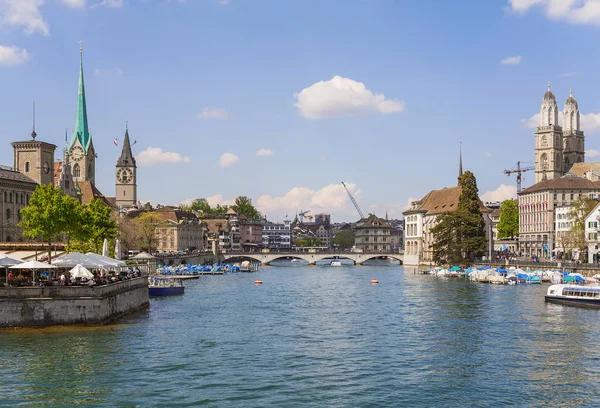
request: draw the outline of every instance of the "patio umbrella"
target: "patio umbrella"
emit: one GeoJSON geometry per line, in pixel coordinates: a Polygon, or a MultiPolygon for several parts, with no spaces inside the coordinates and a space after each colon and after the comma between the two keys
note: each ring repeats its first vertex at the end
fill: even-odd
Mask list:
{"type": "Polygon", "coordinates": [[[33,260],[26,262],[22,263],[11,266],[9,266],[9,269],[26,269],[31,270],[33,271],[32,275],[33,279],[35,278],[34,271],[38,269],[48,269],[52,268],[53,269],[58,267],[47,263],[33,260]]]}
{"type": "Polygon", "coordinates": [[[72,268],[69,272],[72,277],[79,278],[85,278],[89,279],[93,278],[94,275],[87,269],[83,266],[79,264],[72,268]]]}
{"type": "Polygon", "coordinates": [[[121,258],[121,246],[120,241],[121,240],[117,239],[115,245],[115,258],[118,260],[122,259],[121,258]]]}
{"type": "Polygon", "coordinates": [[[104,264],[92,259],[86,255],[78,252],[72,252],[54,259],[52,264],[61,267],[74,267],[78,264],[80,264],[87,268],[94,268],[104,266],[104,264]]]}
{"type": "Polygon", "coordinates": [[[109,256],[108,245],[108,241],[105,237],[103,244],[102,256],[107,257],[109,256]]]}
{"type": "Polygon", "coordinates": [[[122,261],[108,257],[93,253],[90,252],[84,255],[88,256],[87,257],[99,263],[100,263],[104,264],[101,266],[123,266],[127,264],[123,261],[122,261]]]}
{"type": "Polygon", "coordinates": [[[146,252],[140,252],[140,253],[136,255],[131,259],[154,259],[155,257],[151,255],[146,252]]]}
{"type": "Polygon", "coordinates": [[[24,261],[18,258],[14,257],[9,257],[8,255],[4,254],[0,254],[0,267],[4,267],[6,272],[6,283],[8,283],[8,267],[16,264],[23,263],[24,261]]]}

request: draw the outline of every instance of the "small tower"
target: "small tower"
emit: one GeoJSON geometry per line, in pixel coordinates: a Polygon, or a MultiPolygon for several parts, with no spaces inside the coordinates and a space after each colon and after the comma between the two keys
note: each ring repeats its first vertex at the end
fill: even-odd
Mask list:
{"type": "Polygon", "coordinates": [[[75,126],[69,147],[69,152],[73,177],[76,182],[83,181],[89,181],[94,184],[95,182],[95,153],[90,132],[89,133],[84,82],[82,55],[82,49],[80,46],[80,67],[79,80],[78,99],[75,126]]]}
{"type": "Polygon", "coordinates": [[[136,172],[137,166],[131,148],[130,140],[128,132],[128,125],[126,125],[126,130],[123,143],[122,152],[116,164],[116,205],[120,208],[135,207],[137,203],[137,176],[136,172]]]}
{"type": "Polygon", "coordinates": [[[31,140],[11,143],[14,155],[13,166],[16,170],[29,177],[39,184],[54,184],[54,154],[56,146],[52,144],[36,140],[37,135],[35,129],[35,102],[33,108],[33,127],[31,135],[31,140]]]}
{"type": "Polygon", "coordinates": [[[71,167],[69,159],[69,152],[66,146],[63,151],[63,158],[62,162],[58,162],[57,164],[59,168],[59,174],[56,175],[56,187],[60,189],[64,195],[69,195],[74,198],[78,198],[77,190],[75,182],[73,179],[71,171],[71,167]]]}
{"type": "Polygon", "coordinates": [[[563,169],[563,152],[562,129],[558,124],[558,109],[555,96],[550,88],[550,84],[548,84],[548,89],[543,97],[540,114],[540,125],[536,128],[535,139],[535,183],[548,179],[560,178],[564,174],[563,169]]]}
{"type": "Polygon", "coordinates": [[[564,165],[563,172],[568,172],[574,163],[583,162],[585,154],[584,135],[580,128],[580,114],[577,101],[572,95],[572,90],[570,90],[570,94],[565,102],[563,114],[563,155],[564,165]]]}
{"type": "Polygon", "coordinates": [[[459,153],[459,163],[458,178],[458,184],[456,185],[460,186],[463,173],[462,158],[462,142],[460,142],[459,153]]]}

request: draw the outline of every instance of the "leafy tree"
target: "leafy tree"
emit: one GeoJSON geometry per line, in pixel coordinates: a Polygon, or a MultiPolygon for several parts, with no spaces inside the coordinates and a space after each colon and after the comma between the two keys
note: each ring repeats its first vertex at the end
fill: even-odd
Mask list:
{"type": "Polygon", "coordinates": [[[248,217],[254,219],[260,218],[260,214],[257,210],[252,203],[251,199],[245,196],[240,196],[235,199],[235,204],[231,208],[239,215],[243,215],[248,217]]]}
{"type": "Polygon", "coordinates": [[[159,228],[163,220],[161,215],[151,212],[145,212],[135,219],[135,223],[137,224],[137,231],[140,242],[140,247],[147,250],[148,252],[152,252],[152,249],[157,247],[158,241],[160,239],[159,234],[159,228]]]}
{"type": "Polygon", "coordinates": [[[439,264],[446,263],[469,265],[478,257],[485,253],[487,242],[485,234],[485,222],[482,215],[478,197],[478,190],[475,175],[467,170],[462,176],[460,182],[461,192],[457,210],[439,215],[437,223],[431,230],[434,237],[434,244],[432,245],[434,261],[439,264]]]}
{"type": "Polygon", "coordinates": [[[585,259],[583,255],[587,252],[587,245],[585,233],[585,219],[589,213],[593,210],[597,203],[596,201],[586,196],[580,194],[571,204],[568,216],[573,222],[573,226],[570,231],[572,233],[573,247],[579,249],[580,257],[582,261],[585,259]]]}
{"type": "Polygon", "coordinates": [[[63,195],[61,190],[51,185],[39,185],[32,194],[28,206],[21,210],[22,220],[19,225],[23,228],[23,235],[33,239],[38,238],[42,241],[48,243],[48,255],[49,263],[51,260],[51,248],[52,240],[58,239],[60,235],[65,233],[77,235],[80,231],[81,225],[81,217],[80,204],[73,197],[63,195]]]}
{"type": "Polygon", "coordinates": [[[350,229],[345,229],[347,230],[342,230],[336,233],[336,234],[332,241],[333,244],[338,246],[341,249],[348,249],[353,247],[355,243],[355,237],[350,229]]]}
{"type": "Polygon", "coordinates": [[[114,241],[118,234],[118,225],[116,221],[111,218],[111,209],[105,205],[100,199],[93,199],[88,206],[84,206],[81,215],[82,224],[78,236],[76,245],[83,247],[89,252],[101,253],[104,240],[114,241]]]}
{"type": "Polygon", "coordinates": [[[204,213],[210,213],[211,209],[211,208],[208,202],[205,198],[200,198],[192,201],[192,202],[186,209],[194,211],[196,211],[204,213]]]}
{"type": "Polygon", "coordinates": [[[500,210],[500,217],[497,229],[498,229],[498,239],[508,238],[513,239],[519,234],[519,215],[518,204],[516,200],[506,200],[502,202],[500,210]]]}
{"type": "Polygon", "coordinates": [[[323,246],[323,243],[318,238],[314,237],[309,237],[307,238],[303,238],[297,239],[294,244],[298,247],[316,247],[323,246]]]}

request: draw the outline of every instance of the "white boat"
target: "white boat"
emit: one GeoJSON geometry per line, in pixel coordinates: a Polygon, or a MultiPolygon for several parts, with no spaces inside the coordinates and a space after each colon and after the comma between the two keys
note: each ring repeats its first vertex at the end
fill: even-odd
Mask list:
{"type": "Polygon", "coordinates": [[[600,307],[600,286],[591,285],[587,286],[567,284],[556,284],[549,287],[544,301],[549,302],[558,303],[577,306],[600,307]]]}
{"type": "Polygon", "coordinates": [[[342,262],[338,260],[333,260],[332,262],[331,260],[330,266],[343,266],[342,262]]]}

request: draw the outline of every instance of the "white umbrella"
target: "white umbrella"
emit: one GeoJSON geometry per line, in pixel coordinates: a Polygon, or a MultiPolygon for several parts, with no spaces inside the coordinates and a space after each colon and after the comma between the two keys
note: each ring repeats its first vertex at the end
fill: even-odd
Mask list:
{"type": "Polygon", "coordinates": [[[108,245],[108,241],[105,237],[103,244],[102,256],[108,257],[109,256],[108,245]]]}
{"type": "Polygon", "coordinates": [[[43,262],[32,260],[33,261],[28,261],[23,263],[14,265],[9,267],[9,269],[40,269],[57,268],[57,266],[53,265],[43,262]]]}
{"type": "Polygon", "coordinates": [[[54,259],[52,264],[61,267],[75,267],[78,263],[88,268],[92,268],[104,266],[105,264],[97,261],[84,254],[77,252],[72,252],[54,259]]]}
{"type": "Polygon", "coordinates": [[[154,259],[155,257],[151,255],[146,252],[140,252],[140,253],[136,255],[131,259],[154,259]]]}
{"type": "Polygon", "coordinates": [[[4,254],[0,254],[0,267],[2,267],[6,268],[6,281],[8,284],[8,266],[11,266],[16,264],[23,263],[24,261],[18,258],[14,257],[9,257],[8,255],[4,254]]]}
{"type": "Polygon", "coordinates": [[[122,259],[121,258],[121,246],[120,241],[121,240],[117,239],[115,245],[115,258],[118,260],[122,259]]]}
{"type": "Polygon", "coordinates": [[[79,264],[78,264],[69,271],[72,277],[79,278],[83,278],[92,279],[94,276],[90,271],[83,266],[79,264]]]}
{"type": "Polygon", "coordinates": [[[104,264],[101,266],[123,266],[127,264],[123,261],[118,260],[114,259],[90,252],[86,254],[87,257],[99,263],[100,263],[104,264]]]}

